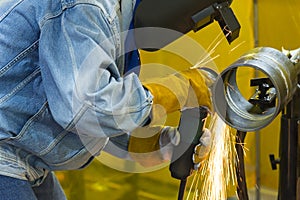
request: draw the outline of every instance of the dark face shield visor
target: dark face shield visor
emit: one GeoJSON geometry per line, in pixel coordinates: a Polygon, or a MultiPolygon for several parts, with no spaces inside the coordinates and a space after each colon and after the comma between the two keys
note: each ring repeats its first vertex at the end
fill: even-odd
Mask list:
{"type": "Polygon", "coordinates": [[[225,34],[228,42],[230,43],[239,36],[240,25],[233,12],[230,7],[232,0],[142,0],[137,8],[134,19],[134,24],[136,29],[135,33],[136,43],[137,47],[147,50],[156,50],[165,46],[178,38],[182,35],[192,30],[196,32],[210,24],[215,20],[217,21],[225,34]],[[139,28],[145,28],[140,30],[139,28]]]}

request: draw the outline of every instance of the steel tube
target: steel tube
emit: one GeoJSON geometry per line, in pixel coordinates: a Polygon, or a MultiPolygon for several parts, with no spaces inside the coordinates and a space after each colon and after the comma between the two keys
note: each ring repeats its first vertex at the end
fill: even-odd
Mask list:
{"type": "Polygon", "coordinates": [[[297,69],[287,56],[275,49],[268,47],[260,47],[252,50],[242,56],[235,62],[222,72],[220,74],[217,79],[213,88],[213,101],[214,109],[227,124],[238,130],[248,132],[258,130],[268,125],[278,114],[291,99],[297,87],[297,69]],[[270,79],[274,86],[277,97],[276,106],[268,108],[263,113],[253,113],[249,111],[254,106],[245,99],[241,93],[242,88],[238,88],[236,77],[238,69],[246,67],[254,68],[261,71],[270,79]]]}

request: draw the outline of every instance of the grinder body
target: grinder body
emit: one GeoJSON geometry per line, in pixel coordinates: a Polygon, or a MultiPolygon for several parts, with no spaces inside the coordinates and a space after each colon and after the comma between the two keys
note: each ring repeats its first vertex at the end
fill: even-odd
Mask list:
{"type": "Polygon", "coordinates": [[[185,110],[183,111],[181,116],[179,128],[180,136],[180,142],[174,149],[171,162],[169,169],[172,177],[180,180],[185,181],[187,177],[191,175],[194,168],[194,164],[192,158],[194,151],[195,147],[199,144],[199,140],[203,133],[203,129],[205,125],[205,121],[207,116],[207,109],[202,107],[196,108],[185,110]]]}

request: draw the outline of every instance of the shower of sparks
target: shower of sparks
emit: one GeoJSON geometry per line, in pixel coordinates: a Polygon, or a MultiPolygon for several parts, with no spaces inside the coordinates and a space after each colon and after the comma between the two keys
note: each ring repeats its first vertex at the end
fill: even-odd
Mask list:
{"type": "Polygon", "coordinates": [[[190,190],[187,196],[187,200],[189,200],[193,188],[194,192],[192,200],[227,200],[228,187],[237,185],[236,176],[236,167],[237,157],[235,147],[235,135],[231,133],[231,128],[224,123],[215,113],[212,117],[209,127],[212,135],[211,144],[211,148],[207,158],[201,164],[200,168],[195,175],[191,185],[190,190]]]}
{"type": "Polygon", "coordinates": [[[224,32],[224,30],[228,32],[225,36],[224,38],[223,36],[223,32],[219,33],[217,37],[213,40],[207,49],[208,51],[208,53],[203,56],[205,57],[200,58],[200,59],[195,65],[190,68],[192,69],[199,68],[203,66],[212,61],[218,57],[220,56],[218,55],[217,55],[212,58],[209,57],[214,53],[216,49],[221,43],[221,42],[231,34],[231,32],[227,30],[227,29],[226,25],[223,30],[224,32]]]}
{"type": "MultiPolygon", "coordinates": [[[[206,159],[201,164],[200,168],[194,175],[187,195],[186,200],[226,200],[228,191],[232,187],[237,187],[236,165],[238,161],[237,154],[235,147],[236,141],[236,135],[233,133],[231,128],[215,113],[211,118],[209,129],[212,135],[211,138],[210,151],[206,159]]],[[[208,53],[203,56],[199,60],[191,69],[201,68],[221,55],[219,54],[211,58],[210,56],[214,53],[223,40],[229,36],[231,33],[226,27],[222,30],[227,32],[224,38],[222,31],[211,43],[207,49],[208,53]]],[[[230,50],[229,54],[246,42],[244,41],[239,44],[230,50]]],[[[244,145],[243,147],[245,152],[244,145]]]]}
{"type": "Polygon", "coordinates": [[[229,54],[235,50],[247,41],[244,41],[240,43],[231,49],[228,53],[229,54]]]}
{"type": "Polygon", "coordinates": [[[220,54],[217,55],[212,58],[205,60],[207,61],[202,61],[191,67],[191,69],[200,68],[203,66],[204,66],[208,63],[212,61],[221,55],[218,55],[220,54]]]}

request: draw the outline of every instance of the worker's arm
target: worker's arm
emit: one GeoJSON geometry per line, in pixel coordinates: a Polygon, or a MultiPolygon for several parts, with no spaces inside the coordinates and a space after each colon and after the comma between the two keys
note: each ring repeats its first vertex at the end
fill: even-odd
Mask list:
{"type": "Polygon", "coordinates": [[[41,25],[40,50],[40,64],[44,87],[51,112],[54,118],[61,126],[70,131],[95,137],[107,137],[119,135],[132,130],[146,122],[151,111],[152,101],[152,95],[145,89],[135,74],[130,74],[125,77],[121,76],[122,66],[122,45],[120,41],[122,41],[119,28],[117,11],[109,13],[100,6],[83,4],[81,4],[68,8],[60,15],[46,19],[41,25]]]}
{"type": "Polygon", "coordinates": [[[64,128],[70,131],[95,137],[114,137],[132,131],[149,121],[149,116],[159,116],[156,111],[157,105],[161,105],[168,113],[187,107],[196,107],[200,105],[210,106],[210,99],[208,90],[200,73],[196,70],[189,70],[163,78],[142,83],[134,73],[130,74],[124,77],[121,76],[122,66],[122,55],[121,46],[122,36],[118,30],[116,15],[110,12],[110,19],[101,8],[93,5],[80,5],[69,8],[58,17],[48,19],[42,24],[40,42],[40,62],[43,81],[50,109],[54,119],[64,128]]]}

